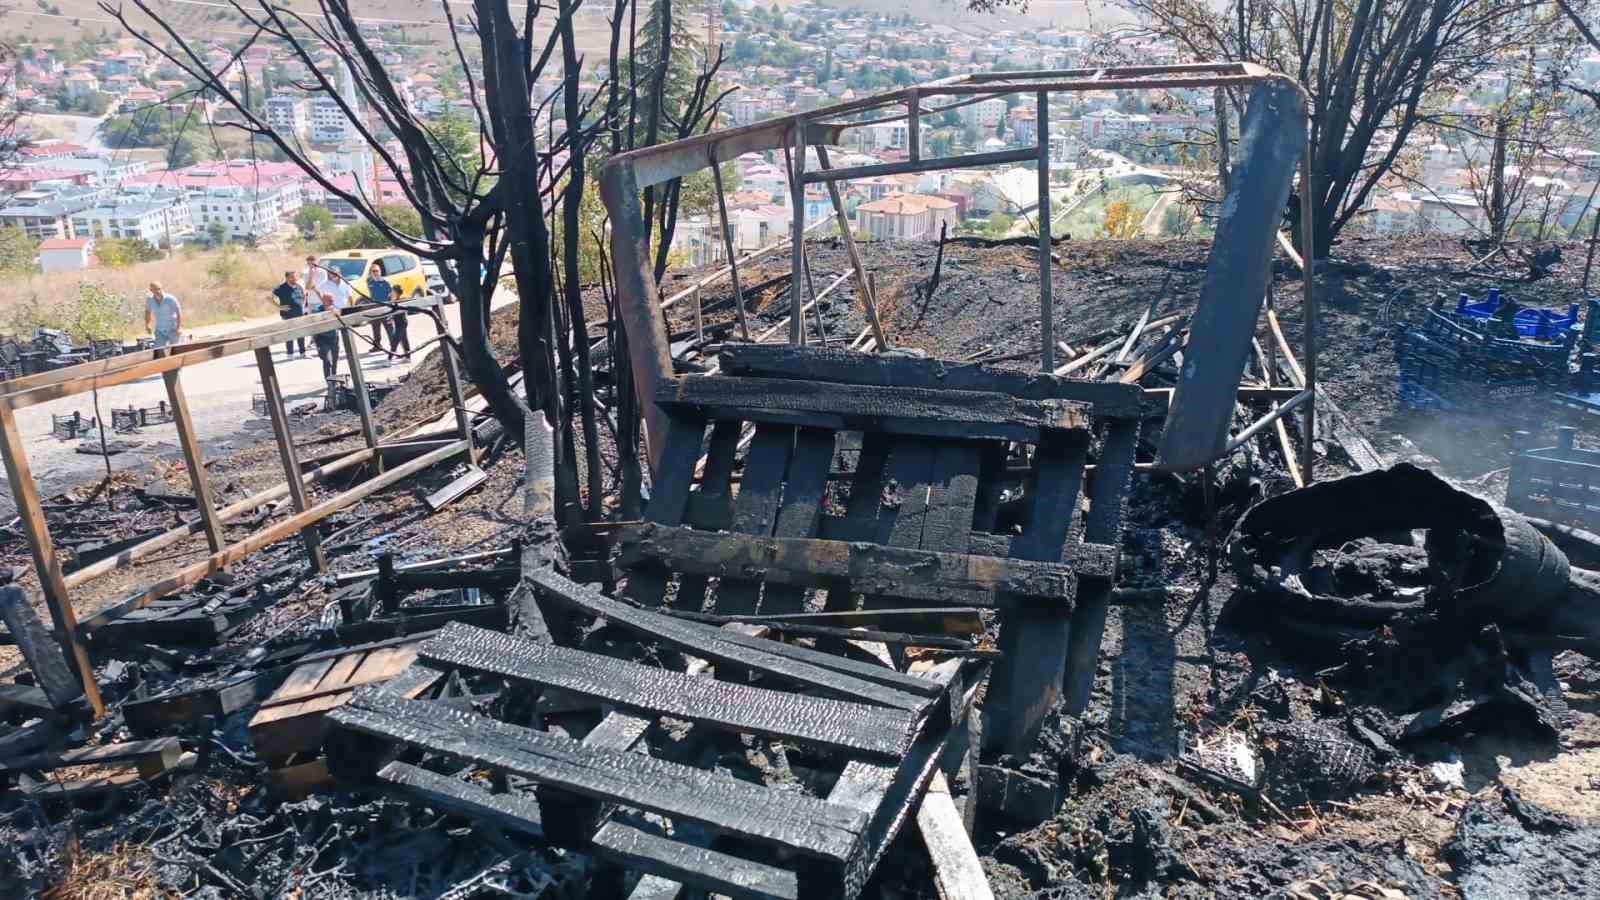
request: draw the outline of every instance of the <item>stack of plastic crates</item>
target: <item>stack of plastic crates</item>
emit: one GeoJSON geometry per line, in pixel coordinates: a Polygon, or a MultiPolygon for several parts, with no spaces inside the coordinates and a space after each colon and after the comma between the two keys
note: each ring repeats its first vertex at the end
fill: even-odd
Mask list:
{"type": "Polygon", "coordinates": [[[1567,328],[1558,342],[1496,337],[1482,321],[1429,311],[1420,325],[1403,325],[1396,337],[1399,405],[1405,409],[1493,419],[1526,427],[1542,423],[1549,409],[1548,398],[1569,380],[1568,361],[1577,333],[1567,328]]]}
{"type": "Polygon", "coordinates": [[[1579,449],[1574,444],[1576,429],[1562,426],[1555,447],[1525,448],[1531,437],[1527,432],[1519,432],[1514,436],[1513,455],[1507,484],[1506,503],[1514,510],[1554,521],[1579,524],[1591,530],[1600,528],[1600,451],[1579,449]]]}
{"type": "MultiPolygon", "coordinates": [[[[1574,303],[1569,305],[1564,315],[1551,310],[1519,307],[1513,317],[1513,325],[1520,336],[1545,340],[1560,340],[1577,324],[1579,304],[1574,303]]],[[[1501,291],[1497,288],[1489,288],[1485,300],[1473,304],[1466,292],[1459,293],[1455,313],[1459,318],[1493,323],[1502,303],[1501,291]]]]}

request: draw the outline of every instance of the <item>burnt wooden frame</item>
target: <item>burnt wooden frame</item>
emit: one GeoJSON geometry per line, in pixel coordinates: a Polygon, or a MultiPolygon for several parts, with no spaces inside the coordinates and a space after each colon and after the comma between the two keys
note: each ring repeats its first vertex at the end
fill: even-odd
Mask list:
{"type": "Polygon", "coordinates": [[[664,380],[656,397],[670,424],[643,525],[623,528],[620,563],[629,570],[627,593],[636,604],[700,612],[715,577],[714,613],[730,617],[801,613],[807,588],[826,588],[828,610],[844,609],[854,593],[866,593],[869,607],[890,596],[917,603],[999,607],[1001,660],[995,666],[987,701],[988,745],[1024,755],[1058,697],[1078,712],[1087,705],[1117,562],[1123,514],[1143,412],[1143,391],[1136,385],[1086,381],[971,364],[788,345],[727,344],[718,360],[722,376],[664,380]],[[1005,462],[1015,442],[1036,448],[1020,477],[1028,497],[1022,533],[995,533],[1001,490],[1020,478],[1005,462]],[[857,432],[861,441],[843,515],[827,515],[822,508],[836,457],[857,432]],[[737,494],[730,485],[745,424],[753,425],[737,494]],[[1077,514],[1083,496],[1091,501],[1087,516],[1077,514]],[[1087,466],[1091,451],[1097,455],[1091,482],[1087,466]],[[748,407],[723,403],[740,397],[748,407]]]}
{"type": "MultiPolygon", "coordinates": [[[[472,430],[424,455],[315,506],[309,505],[303,485],[383,457],[384,444],[379,444],[351,331],[411,311],[439,306],[441,300],[431,296],[397,304],[315,314],[223,337],[99,360],[5,382],[0,388],[0,451],[42,591],[57,634],[95,716],[104,710],[88,651],[86,633],[116,615],[142,607],[222,569],[246,555],[300,531],[304,534],[314,567],[321,568],[321,552],[315,541],[314,525],[327,516],[396,481],[448,457],[473,450],[472,430]],[[15,417],[16,409],[134,381],[158,374],[165,379],[181,447],[199,505],[199,515],[193,523],[181,525],[110,558],[65,576],[59,562],[15,417]],[[179,375],[185,367],[247,352],[256,354],[285,471],[285,483],[219,510],[208,500],[213,496],[179,375]],[[296,457],[270,357],[271,346],[332,331],[341,332],[353,372],[366,447],[304,473],[296,457]],[[82,624],[71,604],[70,589],[200,532],[206,535],[211,555],[144,589],[82,624]],[[264,528],[228,546],[224,543],[221,528],[224,523],[284,494],[293,498],[295,514],[285,521],[264,528]]],[[[456,409],[462,411],[464,400],[458,379],[450,383],[456,409]]]]}
{"type": "MultiPolygon", "coordinates": [[[[1298,162],[1302,184],[1310,184],[1312,155],[1307,95],[1296,81],[1255,64],[1223,62],[990,73],[957,76],[723,131],[713,132],[613,156],[602,169],[599,186],[614,229],[613,273],[647,431],[647,445],[652,467],[659,464],[669,424],[653,397],[660,382],[674,374],[648,242],[638,198],[642,189],[667,182],[747,152],[780,149],[795,155],[794,191],[814,182],[828,185],[838,220],[845,222],[836,182],[882,174],[1039,161],[1041,186],[1048,185],[1048,104],[1050,92],[1174,88],[1273,88],[1280,96],[1259,135],[1240,134],[1240,160],[1269,159],[1272,144],[1287,128],[1306,141],[1298,162]],[[935,159],[921,157],[920,117],[982,99],[1032,93],[1038,99],[1041,128],[1036,147],[935,159]],[[829,169],[826,151],[850,127],[904,119],[908,125],[908,161],[843,169],[829,169]],[[804,171],[804,149],[816,147],[821,170],[804,171]],[[839,120],[893,107],[896,111],[877,119],[839,120]],[[946,99],[941,107],[927,105],[935,97],[946,99]]],[[[1226,433],[1235,405],[1212,395],[1218,381],[1238,382],[1242,360],[1233,344],[1244,324],[1257,322],[1261,297],[1201,297],[1218,314],[1204,337],[1229,345],[1211,361],[1199,346],[1190,346],[1203,371],[1193,381],[1198,394],[1181,428],[1169,429],[1160,464],[1170,468],[1195,468],[1232,451],[1226,433]]],[[[1312,480],[1316,373],[1316,296],[1309,272],[1303,279],[1303,398],[1293,407],[1281,403],[1255,423],[1270,426],[1297,407],[1304,413],[1300,480],[1312,480]]],[[[1301,253],[1275,228],[1265,237],[1259,215],[1246,233],[1223,243],[1224,269],[1260,271],[1277,242],[1300,268],[1314,245],[1310,204],[1301,203],[1301,253]]],[[[1038,209],[1041,319],[1040,370],[1056,371],[1050,271],[1050,197],[1044,189],[1038,209]]],[[[864,269],[849,228],[841,229],[876,347],[887,350],[887,339],[879,323],[871,274],[864,269]]],[[[1257,211],[1271,203],[1260,172],[1231,180],[1226,207],[1257,211]]],[[[800,291],[805,264],[798,241],[793,246],[790,342],[805,344],[800,291]]],[[[791,240],[802,237],[803,229],[803,204],[796,204],[791,240]]],[[[728,265],[737,282],[737,260],[728,265]]],[[[1263,165],[1280,166],[1281,157],[1263,165]]]]}

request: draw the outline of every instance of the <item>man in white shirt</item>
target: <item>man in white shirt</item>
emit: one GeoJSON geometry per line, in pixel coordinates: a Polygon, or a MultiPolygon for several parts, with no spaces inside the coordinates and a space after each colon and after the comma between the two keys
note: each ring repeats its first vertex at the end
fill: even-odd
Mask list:
{"type": "Polygon", "coordinates": [[[328,270],[318,265],[315,256],[307,256],[305,260],[306,264],[306,271],[303,281],[308,298],[314,306],[317,299],[327,288],[329,274],[328,270]]]}
{"type": "Polygon", "coordinates": [[[331,296],[332,308],[338,310],[344,310],[350,308],[351,286],[337,271],[330,271],[327,276],[327,280],[322,289],[323,294],[331,296]]]}
{"type": "Polygon", "coordinates": [[[153,335],[155,347],[159,348],[178,344],[182,315],[181,304],[174,296],[164,291],[161,284],[157,282],[151,282],[148,286],[150,292],[146,299],[145,326],[153,335]]]}

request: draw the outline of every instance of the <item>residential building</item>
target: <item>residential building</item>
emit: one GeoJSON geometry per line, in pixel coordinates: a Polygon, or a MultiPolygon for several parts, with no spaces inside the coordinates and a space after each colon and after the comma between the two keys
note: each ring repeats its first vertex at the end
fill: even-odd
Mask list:
{"type": "Polygon", "coordinates": [[[267,100],[265,106],[265,117],[268,125],[277,131],[298,136],[306,132],[309,122],[307,108],[307,102],[304,98],[292,93],[276,93],[267,100]]]}
{"type": "Polygon", "coordinates": [[[1007,109],[1006,100],[999,98],[990,98],[961,108],[960,115],[964,125],[981,129],[986,128],[993,129],[1004,119],[1007,109]]]}
{"type": "Polygon", "coordinates": [[[335,97],[324,94],[311,99],[309,116],[311,140],[316,143],[338,144],[343,142],[354,132],[354,128],[335,97]]]}
{"type": "Polygon", "coordinates": [[[742,253],[762,248],[787,235],[791,224],[789,212],[786,208],[772,204],[761,204],[729,210],[729,225],[734,237],[737,251],[742,253]]]}
{"type": "Polygon", "coordinates": [[[57,191],[23,191],[12,196],[4,207],[0,207],[0,228],[20,226],[32,239],[41,240],[75,237],[71,220],[74,215],[97,204],[103,192],[95,188],[77,188],[57,191]]]}
{"type": "Polygon", "coordinates": [[[74,215],[72,221],[74,233],[79,237],[141,239],[154,246],[172,246],[185,241],[194,235],[195,231],[188,197],[181,191],[160,188],[121,192],[98,205],[74,215]]]}
{"type": "Polygon", "coordinates": [[[937,237],[942,222],[954,227],[957,223],[957,203],[940,197],[914,194],[892,194],[882,199],[860,205],[855,209],[856,230],[876,240],[923,240],[937,237]]]}
{"type": "Polygon", "coordinates": [[[38,246],[40,268],[44,273],[78,271],[92,267],[95,263],[93,251],[94,243],[92,239],[84,238],[51,238],[42,241],[38,246]]]}

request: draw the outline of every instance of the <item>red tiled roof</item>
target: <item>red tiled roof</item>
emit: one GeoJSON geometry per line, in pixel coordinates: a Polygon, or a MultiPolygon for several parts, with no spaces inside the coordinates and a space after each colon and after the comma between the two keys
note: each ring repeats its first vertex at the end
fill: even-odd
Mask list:
{"type": "Polygon", "coordinates": [[[81,250],[87,248],[91,243],[90,239],[76,238],[55,238],[41,241],[37,247],[39,251],[54,250],[81,250]]]}

